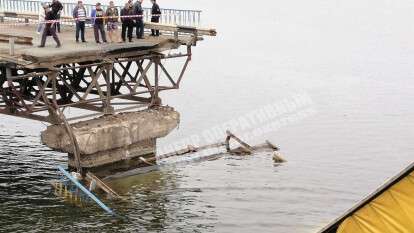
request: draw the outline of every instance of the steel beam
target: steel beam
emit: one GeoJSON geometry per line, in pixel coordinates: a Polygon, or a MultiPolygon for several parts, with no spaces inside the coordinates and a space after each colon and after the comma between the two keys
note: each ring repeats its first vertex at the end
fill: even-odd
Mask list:
{"type": "MultiPolygon", "coordinates": [[[[143,106],[155,106],[161,103],[159,92],[167,90],[178,89],[180,83],[191,57],[191,51],[187,50],[187,54],[167,55],[156,53],[149,55],[119,59],[80,63],[74,62],[57,66],[50,70],[40,69],[36,70],[16,67],[12,64],[0,64],[0,114],[5,114],[48,122],[60,123],[56,110],[72,107],[87,110],[103,114],[112,114],[116,112],[143,106]],[[175,78],[161,61],[180,57],[187,57],[186,61],[179,74],[175,78]],[[161,79],[165,80],[172,85],[161,86],[161,79]],[[132,105],[123,109],[117,109],[113,107],[123,105],[132,105]],[[49,111],[49,116],[43,116],[33,113],[39,113],[49,111]],[[121,104],[117,100],[130,100],[121,104]],[[166,74],[161,77],[161,73],[166,74]]],[[[83,118],[79,115],[78,119],[83,118]]]]}

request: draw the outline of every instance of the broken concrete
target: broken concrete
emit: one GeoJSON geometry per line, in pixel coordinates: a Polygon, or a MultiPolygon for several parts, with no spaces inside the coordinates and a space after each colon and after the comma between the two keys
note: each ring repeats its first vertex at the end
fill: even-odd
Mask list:
{"type": "MultiPolygon", "coordinates": [[[[137,112],[106,116],[91,120],[76,123],[72,125],[73,131],[79,145],[80,155],[89,155],[101,152],[129,146],[136,143],[150,139],[160,138],[169,134],[172,130],[178,126],[180,117],[179,113],[168,107],[162,107],[155,109],[150,109],[137,112]]],[[[68,153],[73,153],[73,146],[69,137],[63,125],[52,125],[41,133],[41,137],[42,143],[55,150],[68,153]]]]}
{"type": "MultiPolygon", "coordinates": [[[[155,157],[156,149],[156,139],[167,135],[178,126],[180,118],[180,114],[172,108],[168,107],[159,107],[136,112],[124,113],[116,115],[110,115],[86,121],[79,122],[71,125],[73,133],[79,145],[80,161],[80,166],[96,173],[102,176],[110,174],[111,172],[131,169],[139,167],[142,165],[140,158],[151,158],[155,157]]],[[[49,147],[57,151],[65,152],[69,154],[69,167],[76,167],[73,152],[73,146],[65,128],[63,125],[50,125],[46,130],[41,133],[42,142],[49,147]]]]}
{"type": "MultiPolygon", "coordinates": [[[[115,163],[121,161],[125,161],[141,157],[154,157],[156,152],[156,139],[151,139],[143,141],[128,146],[100,152],[88,155],[83,155],[81,154],[80,158],[81,166],[84,168],[92,168],[115,163]]],[[[76,167],[74,156],[70,155],[68,163],[70,167],[76,167]]]]}

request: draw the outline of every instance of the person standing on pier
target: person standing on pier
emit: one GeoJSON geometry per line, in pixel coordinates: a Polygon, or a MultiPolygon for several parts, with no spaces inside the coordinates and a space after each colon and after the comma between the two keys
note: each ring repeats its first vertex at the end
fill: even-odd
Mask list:
{"type": "MultiPolygon", "coordinates": [[[[157,5],[156,0],[151,0],[152,4],[153,4],[152,6],[151,15],[152,13],[151,22],[159,23],[160,18],[161,14],[161,11],[158,4],[157,5]]],[[[151,29],[151,35],[154,36],[159,36],[160,34],[159,30],[151,29]]]]}
{"type": "Polygon", "coordinates": [[[99,32],[101,35],[102,39],[104,43],[107,43],[104,26],[105,24],[105,18],[104,20],[105,14],[101,6],[101,3],[96,3],[96,6],[94,10],[92,10],[91,14],[92,22],[94,30],[94,35],[96,43],[100,44],[99,32]]]}
{"type": "MultiPolygon", "coordinates": [[[[43,31],[45,26],[44,24],[45,18],[45,11],[44,9],[39,11],[39,17],[38,19],[39,21],[37,29],[37,34],[41,35],[43,31]]],[[[42,7],[43,9],[45,5],[48,6],[48,5],[44,3],[43,2],[42,7]]]]}
{"type": "Polygon", "coordinates": [[[79,40],[79,34],[80,34],[82,42],[86,42],[85,37],[85,29],[86,13],[86,9],[84,6],[82,1],[78,1],[78,3],[76,7],[74,8],[73,13],[73,18],[75,19],[76,23],[76,41],[78,44],[79,40]]]}
{"type": "Polygon", "coordinates": [[[111,1],[110,0],[108,9],[106,10],[107,24],[108,35],[111,42],[112,43],[116,42],[120,42],[120,39],[118,33],[117,35],[118,25],[119,15],[118,10],[115,6],[113,1],[111,1]]]}
{"type": "Polygon", "coordinates": [[[132,42],[133,27],[134,25],[133,18],[129,16],[133,16],[134,12],[133,11],[133,7],[130,3],[126,3],[124,7],[121,11],[122,31],[122,32],[121,36],[124,43],[126,40],[126,33],[130,43],[131,42],[132,42]]]}
{"type": "MultiPolygon", "coordinates": [[[[53,0],[51,5],[50,6],[52,9],[52,11],[55,16],[56,20],[60,20],[61,16],[61,13],[63,9],[63,7],[62,3],[58,0],[53,0]]],[[[59,21],[55,23],[55,27],[56,27],[58,33],[60,33],[61,29],[60,27],[60,23],[59,21]]]]}
{"type": "Polygon", "coordinates": [[[45,47],[47,36],[52,36],[55,41],[57,44],[56,48],[62,47],[58,37],[56,33],[56,27],[54,26],[55,22],[52,21],[56,20],[56,16],[53,11],[52,11],[48,5],[44,5],[45,15],[45,28],[44,28],[41,40],[40,48],[45,47]]]}
{"type": "Polygon", "coordinates": [[[143,14],[143,10],[142,6],[143,0],[137,0],[134,4],[134,15],[136,15],[136,33],[137,39],[143,39],[144,37],[144,27],[143,14]]]}

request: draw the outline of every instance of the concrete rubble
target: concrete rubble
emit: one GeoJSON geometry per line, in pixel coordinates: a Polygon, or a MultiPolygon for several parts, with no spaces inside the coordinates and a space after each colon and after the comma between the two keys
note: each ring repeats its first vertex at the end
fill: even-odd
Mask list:
{"type": "MultiPolygon", "coordinates": [[[[109,115],[94,119],[80,122],[71,125],[79,146],[82,167],[96,167],[148,155],[154,156],[156,148],[156,139],[167,135],[178,126],[180,118],[179,113],[170,107],[160,107],[155,109],[149,109],[137,112],[122,113],[117,115],[109,115]]],[[[73,165],[73,158],[70,157],[73,152],[73,146],[69,137],[63,125],[50,125],[46,130],[41,133],[41,139],[44,144],[54,150],[69,153],[69,165],[73,165]]]]}

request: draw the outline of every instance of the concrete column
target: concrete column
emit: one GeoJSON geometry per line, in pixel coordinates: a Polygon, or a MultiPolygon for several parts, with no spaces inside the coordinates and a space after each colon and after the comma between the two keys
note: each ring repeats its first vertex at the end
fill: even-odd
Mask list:
{"type": "MultiPolygon", "coordinates": [[[[180,114],[169,107],[158,107],[137,112],[133,112],[114,115],[109,115],[94,119],[76,123],[71,125],[74,137],[78,143],[81,167],[91,169],[106,167],[118,167],[115,165],[120,165],[125,168],[130,164],[132,169],[142,164],[140,158],[151,158],[155,156],[156,147],[156,139],[167,135],[178,126],[180,118],[180,114]]],[[[42,132],[41,137],[43,143],[54,150],[69,153],[69,165],[74,166],[74,149],[67,131],[63,125],[52,125],[42,132]]]]}

